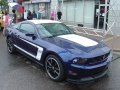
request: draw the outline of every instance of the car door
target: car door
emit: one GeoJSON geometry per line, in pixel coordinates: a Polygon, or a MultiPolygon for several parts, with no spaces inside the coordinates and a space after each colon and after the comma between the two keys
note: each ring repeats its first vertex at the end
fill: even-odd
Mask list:
{"type": "Polygon", "coordinates": [[[15,47],[18,41],[18,35],[20,31],[19,30],[20,23],[19,23],[15,25],[14,25],[12,29],[13,29],[12,32],[12,36],[11,34],[12,42],[13,40],[15,47]]]}
{"type": "Polygon", "coordinates": [[[19,30],[19,33],[17,33],[17,39],[16,44],[17,42],[16,47],[22,51],[23,52],[35,58],[36,58],[38,50],[38,48],[35,42],[36,42],[37,36],[36,31],[33,25],[29,23],[21,23],[19,30]],[[29,35],[35,35],[36,39],[32,38],[34,37],[29,35]]]}

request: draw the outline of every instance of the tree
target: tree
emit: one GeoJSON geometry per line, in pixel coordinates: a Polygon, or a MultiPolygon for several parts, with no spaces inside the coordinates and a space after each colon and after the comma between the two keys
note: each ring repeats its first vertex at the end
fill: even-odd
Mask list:
{"type": "Polygon", "coordinates": [[[2,10],[3,9],[8,8],[8,4],[7,0],[0,0],[0,5],[2,10]]]}

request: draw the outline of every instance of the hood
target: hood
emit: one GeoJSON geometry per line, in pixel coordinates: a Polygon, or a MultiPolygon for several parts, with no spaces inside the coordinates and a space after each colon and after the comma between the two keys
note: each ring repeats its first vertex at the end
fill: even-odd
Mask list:
{"type": "Polygon", "coordinates": [[[58,36],[58,37],[68,40],[72,42],[80,45],[84,47],[89,47],[94,46],[98,44],[99,43],[95,41],[85,37],[73,34],[68,34],[70,35],[64,35],[58,36]]]}
{"type": "Polygon", "coordinates": [[[68,50],[72,53],[73,52],[74,53],[78,53],[82,51],[83,52],[89,52],[97,48],[101,48],[106,45],[104,45],[104,44],[88,38],[74,34],[70,34],[66,35],[62,35],[55,37],[50,38],[46,38],[46,41],[51,42],[49,43],[55,44],[55,45],[67,50],[68,50]]]}

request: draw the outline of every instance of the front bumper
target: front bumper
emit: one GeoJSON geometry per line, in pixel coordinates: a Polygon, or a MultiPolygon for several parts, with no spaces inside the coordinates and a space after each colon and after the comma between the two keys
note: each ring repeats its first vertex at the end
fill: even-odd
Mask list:
{"type": "Polygon", "coordinates": [[[68,70],[68,75],[67,81],[72,83],[79,84],[88,83],[102,77],[106,75],[108,71],[108,67],[110,63],[110,62],[112,59],[112,58],[110,55],[106,62],[96,65],[90,66],[79,66],[71,64],[68,70]],[[70,73],[69,72],[72,72],[72,74],[70,73]]]}
{"type": "Polygon", "coordinates": [[[95,80],[100,78],[106,75],[108,72],[109,71],[107,67],[103,72],[98,73],[98,74],[86,77],[79,79],[67,79],[68,82],[76,84],[83,84],[91,82],[94,82],[95,80]]]}

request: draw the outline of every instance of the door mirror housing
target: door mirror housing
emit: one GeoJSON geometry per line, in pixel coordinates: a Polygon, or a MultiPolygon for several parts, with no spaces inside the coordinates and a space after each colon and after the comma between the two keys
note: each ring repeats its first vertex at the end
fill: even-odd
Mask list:
{"type": "Polygon", "coordinates": [[[36,39],[37,35],[33,33],[27,33],[24,35],[31,37],[32,37],[33,40],[36,39]]]}
{"type": "Polygon", "coordinates": [[[36,35],[33,33],[27,33],[24,35],[32,37],[36,35]]]}

